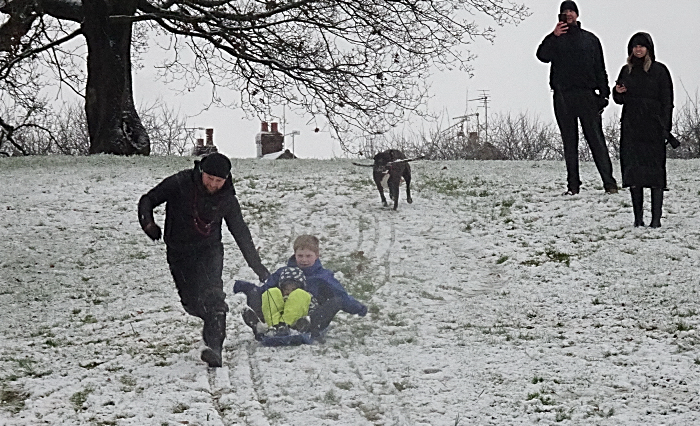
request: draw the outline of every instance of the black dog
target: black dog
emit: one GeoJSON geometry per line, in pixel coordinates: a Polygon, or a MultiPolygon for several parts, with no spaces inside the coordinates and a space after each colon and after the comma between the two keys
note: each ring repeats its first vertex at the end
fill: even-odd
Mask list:
{"type": "Polygon", "coordinates": [[[373,172],[373,177],[380,194],[381,200],[384,206],[388,206],[384,193],[384,187],[388,185],[390,199],[394,201],[393,209],[397,211],[399,196],[399,187],[402,176],[406,184],[406,194],[408,203],[413,203],[410,192],[411,174],[411,169],[405,155],[399,150],[390,149],[382,152],[377,153],[374,157],[373,172]]]}

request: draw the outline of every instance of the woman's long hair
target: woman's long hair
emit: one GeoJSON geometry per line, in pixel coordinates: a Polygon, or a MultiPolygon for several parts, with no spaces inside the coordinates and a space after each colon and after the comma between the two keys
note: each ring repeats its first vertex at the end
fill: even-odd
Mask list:
{"type": "MultiPolygon", "coordinates": [[[[648,72],[651,66],[653,61],[652,60],[648,50],[644,58],[643,59],[643,68],[645,72],[648,72]]],[[[631,73],[634,66],[634,62],[633,60],[635,57],[633,53],[632,52],[627,59],[627,63],[628,73],[631,73]]]]}

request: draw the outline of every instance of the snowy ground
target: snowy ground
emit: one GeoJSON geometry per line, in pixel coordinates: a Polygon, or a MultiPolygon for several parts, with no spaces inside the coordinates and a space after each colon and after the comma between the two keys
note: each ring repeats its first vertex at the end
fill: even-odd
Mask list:
{"type": "Polygon", "coordinates": [[[255,279],[227,233],[225,279],[230,309],[224,368],[208,370],[199,359],[201,322],[183,313],[167,268],[163,242],[153,243],[140,231],[136,218],[137,199],[161,179],[192,164],[192,158],[41,157],[0,159],[0,311],[0,425],[498,425],[539,424],[614,425],[687,425],[700,423],[700,303],[698,296],[700,233],[700,161],[671,161],[662,229],[633,229],[629,194],[605,195],[592,163],[582,165],[584,185],[580,196],[566,197],[562,162],[414,162],[414,204],[406,204],[403,184],[398,212],[382,208],[368,170],[344,160],[296,161],[234,160],[236,188],[255,241],[268,268],[280,267],[291,253],[291,240],[300,233],[314,233],[322,239],[322,260],[371,311],[364,319],[340,313],[324,344],[268,349],[257,344],[239,316],[244,300],[230,291],[234,279],[255,279]]]}

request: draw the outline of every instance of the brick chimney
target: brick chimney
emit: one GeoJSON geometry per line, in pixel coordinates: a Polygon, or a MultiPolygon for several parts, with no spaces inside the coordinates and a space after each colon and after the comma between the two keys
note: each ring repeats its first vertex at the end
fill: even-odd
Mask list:
{"type": "Polygon", "coordinates": [[[283,150],[284,141],[284,137],[278,130],[278,123],[274,122],[271,123],[271,131],[269,130],[267,122],[261,122],[261,132],[256,135],[257,157],[260,158],[267,154],[279,152],[283,150]]]}

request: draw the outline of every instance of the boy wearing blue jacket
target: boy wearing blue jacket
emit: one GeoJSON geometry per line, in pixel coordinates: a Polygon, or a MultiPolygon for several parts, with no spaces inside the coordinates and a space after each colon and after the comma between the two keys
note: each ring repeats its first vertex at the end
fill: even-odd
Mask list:
{"type": "Polygon", "coordinates": [[[279,269],[270,275],[263,286],[258,287],[251,283],[243,281],[236,281],[233,289],[234,293],[245,293],[247,298],[247,303],[250,308],[243,313],[244,320],[253,330],[257,337],[256,325],[259,321],[258,318],[263,318],[262,305],[262,294],[269,289],[279,286],[280,276],[287,267],[300,268],[303,272],[306,280],[305,291],[311,294],[317,304],[316,308],[310,311],[307,319],[310,324],[309,330],[313,336],[318,334],[329,325],[335,315],[339,310],[364,317],[367,312],[367,307],[349,295],[341,283],[334,277],[334,273],[323,267],[319,258],[320,254],[320,244],[318,238],[312,235],[301,235],[295,239],[293,246],[294,254],[287,260],[287,266],[279,269]]]}

